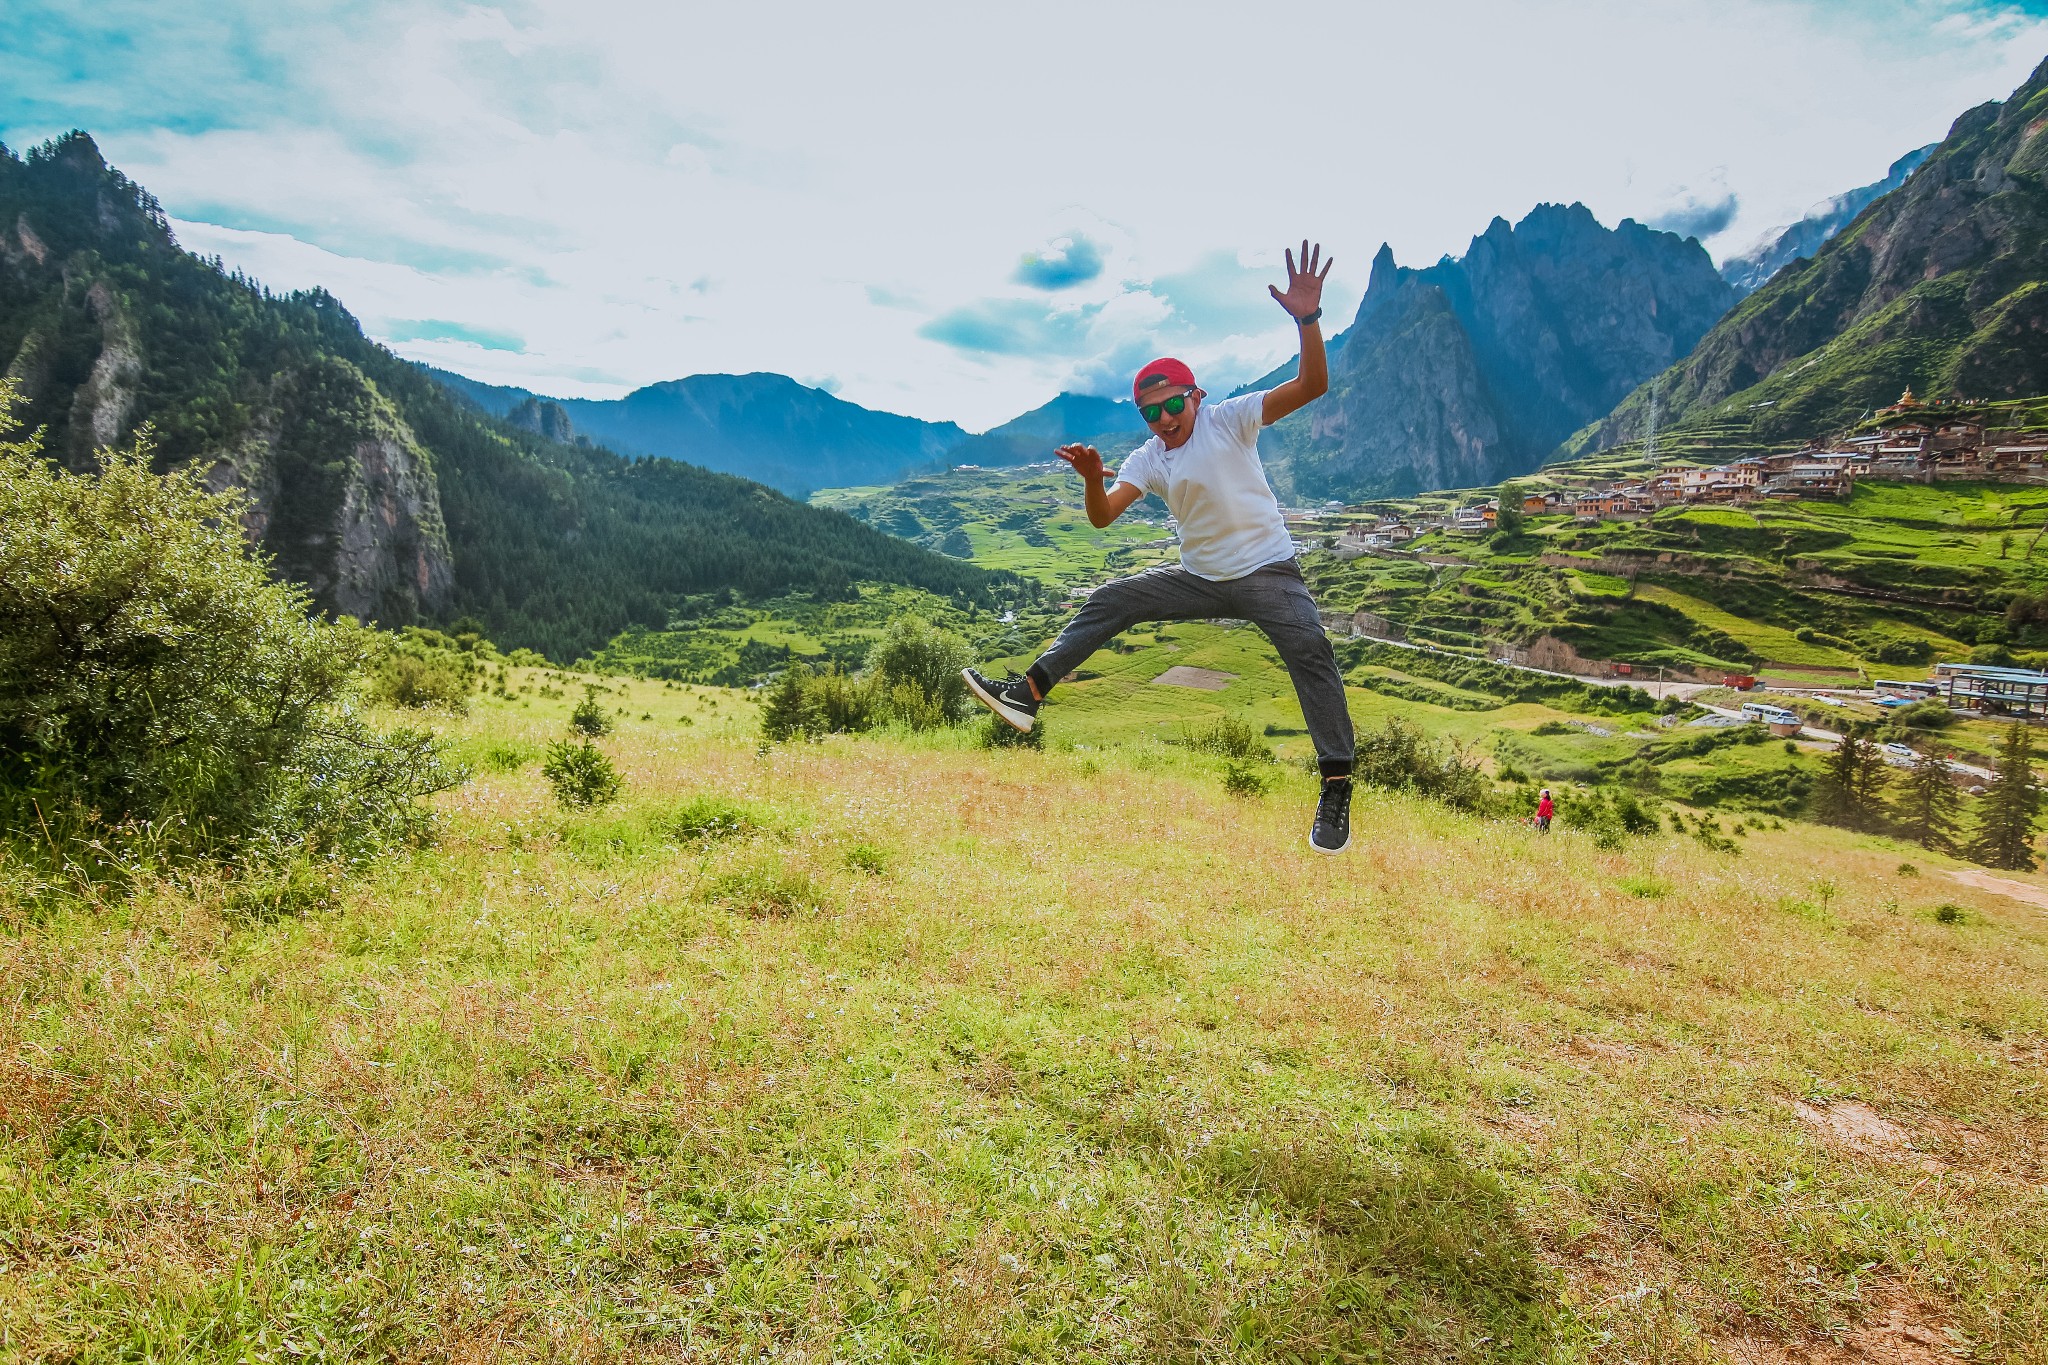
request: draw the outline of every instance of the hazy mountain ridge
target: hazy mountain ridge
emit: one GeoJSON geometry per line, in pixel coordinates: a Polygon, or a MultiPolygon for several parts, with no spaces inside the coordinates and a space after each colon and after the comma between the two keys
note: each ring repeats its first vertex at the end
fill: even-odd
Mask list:
{"type": "Polygon", "coordinates": [[[616,400],[550,398],[519,388],[493,385],[427,366],[429,374],[493,415],[503,417],[528,399],[557,404],[578,433],[622,452],[676,459],[755,480],[802,498],[815,488],[890,482],[916,472],[939,468],[969,436],[956,425],[870,410],[777,373],[701,374],[649,385],[616,400]]]}
{"type": "MultiPolygon", "coordinates": [[[[1536,467],[1557,442],[1687,350],[1724,312],[1735,296],[1698,242],[1627,220],[1608,230],[1581,204],[1544,204],[1513,225],[1498,217],[1461,257],[1421,269],[1403,268],[1383,245],[1355,319],[1333,348],[1330,395],[1274,428],[1268,442],[1277,477],[1300,499],[1344,498],[1488,484],[1536,467]]],[[[1293,372],[1291,361],[1259,383],[1277,382],[1293,372]]]]}
{"type": "Polygon", "coordinates": [[[1131,401],[1063,391],[1046,403],[981,434],[968,438],[948,454],[949,463],[1004,467],[1050,460],[1056,446],[1078,442],[1094,444],[1109,456],[1123,455],[1150,436],[1131,401]]]}
{"type": "Polygon", "coordinates": [[[89,136],[76,132],[21,157],[0,148],[0,359],[25,398],[27,425],[44,428],[49,454],[79,469],[150,422],[161,466],[196,464],[252,496],[248,526],[284,575],[308,583],[321,607],[396,624],[474,615],[499,642],[571,659],[634,623],[661,625],[679,598],[727,587],[760,597],[797,589],[843,594],[858,579],[905,583],[958,597],[1013,590],[984,572],[901,543],[839,515],[805,507],[760,485],[666,459],[629,461],[600,448],[547,438],[550,416],[534,405],[534,432],[485,417],[416,367],[369,340],[337,300],[320,290],[278,297],[180,249],[154,199],[105,163],[89,136]]]}
{"type": "Polygon", "coordinates": [[[1722,262],[1719,273],[1743,296],[1762,286],[1783,267],[1802,257],[1809,257],[1878,198],[1899,187],[1941,144],[1933,143],[1903,155],[1891,165],[1883,179],[1833,197],[1816,210],[1751,251],[1722,262]]]}
{"type": "MultiPolygon", "coordinates": [[[[1810,259],[1783,269],[1715,326],[1683,360],[1653,380],[1665,426],[1737,422],[1755,439],[1793,439],[1838,429],[1896,398],[1909,384],[1923,397],[2008,398],[2048,392],[2048,60],[2007,101],[1982,104],[1958,117],[1949,134],[1899,188],[1873,202],[1810,259]]],[[[1559,453],[1566,456],[1637,440],[1646,429],[1651,384],[1645,383],[1599,422],[1581,431],[1559,453]]]]}

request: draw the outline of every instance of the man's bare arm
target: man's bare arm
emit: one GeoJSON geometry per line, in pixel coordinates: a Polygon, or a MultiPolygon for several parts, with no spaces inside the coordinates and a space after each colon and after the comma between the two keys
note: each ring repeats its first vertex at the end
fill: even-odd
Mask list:
{"type": "MultiPolygon", "coordinates": [[[[1319,319],[1300,324],[1300,348],[1297,375],[1266,393],[1262,402],[1262,424],[1271,425],[1323,395],[1328,389],[1327,355],[1319,319]]],[[[1335,258],[1320,259],[1320,245],[1303,241],[1297,270],[1297,259],[1291,249],[1287,254],[1288,288],[1284,293],[1276,286],[1269,286],[1269,292],[1296,321],[1319,314],[1323,282],[1335,258]]]]}
{"type": "Polygon", "coordinates": [[[1102,460],[1098,450],[1083,443],[1059,447],[1055,453],[1074,468],[1084,479],[1084,502],[1088,519],[1098,529],[1107,527],[1132,505],[1144,496],[1143,491],[1133,485],[1120,483],[1105,489],[1102,460]]]}

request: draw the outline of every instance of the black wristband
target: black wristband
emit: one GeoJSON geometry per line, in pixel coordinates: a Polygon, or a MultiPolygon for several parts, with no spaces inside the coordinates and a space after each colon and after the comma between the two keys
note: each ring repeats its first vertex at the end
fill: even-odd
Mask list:
{"type": "Polygon", "coordinates": [[[1298,326],[1306,327],[1317,322],[1324,311],[1319,307],[1309,314],[1296,319],[1298,326]]]}

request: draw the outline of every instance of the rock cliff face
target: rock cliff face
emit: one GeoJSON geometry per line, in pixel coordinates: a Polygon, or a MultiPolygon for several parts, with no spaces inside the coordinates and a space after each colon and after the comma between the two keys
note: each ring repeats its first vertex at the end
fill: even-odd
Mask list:
{"type": "MultiPolygon", "coordinates": [[[[1904,184],[1876,201],[1809,259],[1786,267],[1734,309],[1679,363],[1654,380],[1665,422],[1675,428],[1735,423],[1758,439],[1790,439],[1840,428],[1911,387],[1921,396],[1995,399],[2048,393],[2048,60],[2009,100],[1970,109],[1904,184]]],[[[1638,437],[1646,426],[1649,388],[1644,385],[1603,421],[1575,436],[1566,453],[1604,448],[1638,437]]]]}
{"type": "Polygon", "coordinates": [[[89,137],[75,133],[23,161],[0,156],[0,221],[12,225],[0,242],[0,355],[24,402],[27,425],[45,427],[47,453],[75,469],[90,469],[97,450],[129,441],[144,421],[154,424],[161,463],[198,465],[215,488],[238,486],[252,499],[244,528],[272,554],[281,573],[307,583],[323,607],[393,624],[413,621],[446,605],[454,584],[448,540],[430,459],[401,416],[359,368],[278,336],[260,313],[207,312],[198,293],[181,297],[193,312],[137,305],[144,293],[203,265],[178,250],[154,201],[106,165],[89,137]]]}
{"type": "Polygon", "coordinates": [[[1722,314],[1735,296],[1697,242],[1626,221],[1608,230],[1582,205],[1540,205],[1515,226],[1497,218],[1462,257],[1419,270],[1399,267],[1385,246],[1376,257],[1366,294],[1332,364],[1332,393],[1277,429],[1275,443],[1296,496],[1344,498],[1486,484],[1533,469],[1562,438],[1688,349],[1722,314]]]}

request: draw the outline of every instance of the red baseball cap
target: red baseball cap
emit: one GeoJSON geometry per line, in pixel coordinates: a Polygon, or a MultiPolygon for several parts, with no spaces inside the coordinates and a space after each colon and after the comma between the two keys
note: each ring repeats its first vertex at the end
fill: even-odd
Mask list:
{"type": "Polygon", "coordinates": [[[1147,389],[1164,386],[1182,386],[1191,388],[1196,386],[1195,378],[1190,368],[1180,360],[1169,357],[1162,357],[1149,362],[1140,369],[1133,383],[1134,401],[1142,403],[1147,389]]]}

